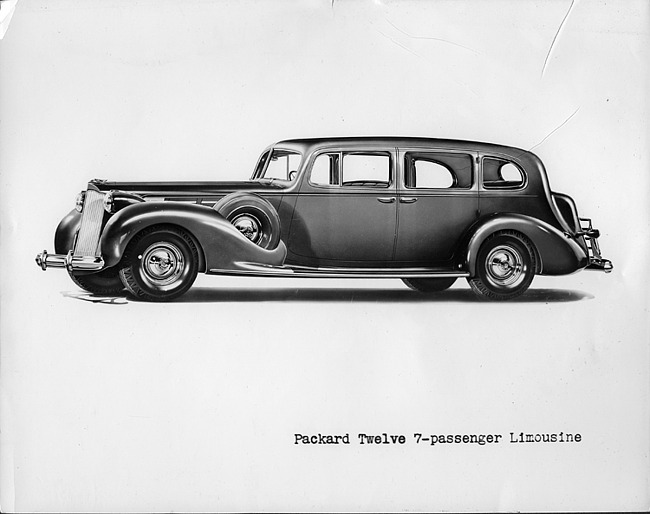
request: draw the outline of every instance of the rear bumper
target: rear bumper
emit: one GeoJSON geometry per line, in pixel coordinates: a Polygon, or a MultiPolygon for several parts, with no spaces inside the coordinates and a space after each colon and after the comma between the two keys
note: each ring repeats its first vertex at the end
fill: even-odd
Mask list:
{"type": "Polygon", "coordinates": [[[602,257],[598,242],[600,234],[599,230],[593,228],[592,225],[591,219],[585,218],[580,218],[581,229],[582,229],[580,234],[584,237],[588,253],[589,263],[585,269],[588,270],[599,271],[607,273],[611,272],[613,269],[613,265],[611,261],[602,257]]]}
{"type": "Polygon", "coordinates": [[[45,250],[37,255],[35,260],[38,266],[44,271],[49,267],[54,268],[66,268],[69,272],[76,271],[96,271],[100,270],[105,266],[102,257],[73,255],[72,250],[65,255],[59,254],[49,254],[45,250]]]}
{"type": "Polygon", "coordinates": [[[585,268],[586,270],[601,271],[607,273],[611,272],[613,268],[613,264],[609,260],[605,259],[590,259],[589,265],[585,268]]]}

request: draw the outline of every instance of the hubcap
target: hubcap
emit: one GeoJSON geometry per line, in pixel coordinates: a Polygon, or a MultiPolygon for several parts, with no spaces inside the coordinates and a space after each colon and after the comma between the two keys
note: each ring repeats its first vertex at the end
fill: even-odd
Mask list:
{"type": "Polygon", "coordinates": [[[232,224],[247,238],[256,244],[261,236],[261,225],[259,220],[254,216],[250,214],[243,214],[232,219],[232,224]]]}
{"type": "Polygon", "coordinates": [[[500,245],[491,250],[486,260],[486,269],[488,279],[494,284],[500,287],[515,287],[525,278],[525,266],[520,252],[515,248],[509,245],[500,245]]]}
{"type": "Polygon", "coordinates": [[[185,267],[185,263],[182,252],[176,245],[168,242],[158,242],[151,245],[139,256],[143,279],[151,286],[160,289],[173,284],[179,279],[185,267]]]}

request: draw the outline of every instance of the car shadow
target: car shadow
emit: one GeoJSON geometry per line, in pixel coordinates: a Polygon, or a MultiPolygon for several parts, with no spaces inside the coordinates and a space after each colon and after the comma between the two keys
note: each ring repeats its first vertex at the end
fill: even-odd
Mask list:
{"type": "MultiPolygon", "coordinates": [[[[206,288],[198,287],[192,289],[176,301],[186,303],[295,301],[300,302],[402,302],[419,303],[444,302],[485,303],[469,289],[453,289],[437,293],[421,293],[407,289],[403,290],[392,289],[316,288],[285,288],[279,289],[243,288],[206,288]]],[[[593,299],[593,295],[581,291],[548,289],[529,289],[525,294],[507,303],[557,303],[572,302],[593,299]]]]}
{"type": "Polygon", "coordinates": [[[120,296],[112,295],[108,296],[95,294],[83,291],[62,291],[61,293],[64,297],[92,303],[96,303],[118,305],[125,305],[130,303],[124,295],[120,296]]]}
{"type": "MultiPolygon", "coordinates": [[[[314,288],[220,288],[194,287],[184,295],[171,303],[283,302],[355,302],[378,303],[390,302],[429,303],[451,302],[470,303],[497,303],[495,302],[485,302],[479,298],[469,289],[453,289],[436,293],[422,293],[406,289],[402,290],[394,289],[314,288]]],[[[550,289],[529,289],[524,294],[508,303],[565,303],[594,299],[593,295],[581,291],[550,289]]],[[[97,295],[81,291],[77,292],[64,291],[60,293],[65,297],[98,304],[122,305],[139,301],[129,296],[115,296],[97,295]]]]}

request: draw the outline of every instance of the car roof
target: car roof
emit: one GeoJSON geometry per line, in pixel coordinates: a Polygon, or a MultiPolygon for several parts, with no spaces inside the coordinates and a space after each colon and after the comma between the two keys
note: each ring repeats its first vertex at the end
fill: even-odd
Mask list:
{"type": "Polygon", "coordinates": [[[534,157],[534,154],[520,148],[509,146],[483,142],[464,140],[417,137],[357,136],[353,137],[304,138],[279,141],[276,145],[299,147],[304,151],[311,151],[318,148],[356,146],[360,145],[428,148],[456,150],[503,154],[516,158],[534,157]]]}

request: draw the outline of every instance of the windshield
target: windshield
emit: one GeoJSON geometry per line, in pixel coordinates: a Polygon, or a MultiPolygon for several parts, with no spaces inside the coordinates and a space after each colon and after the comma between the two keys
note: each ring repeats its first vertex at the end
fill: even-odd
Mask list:
{"type": "Polygon", "coordinates": [[[300,165],[302,156],[299,152],[295,151],[275,148],[264,153],[260,158],[256,167],[253,179],[274,179],[288,181],[294,180],[300,165]]]}

